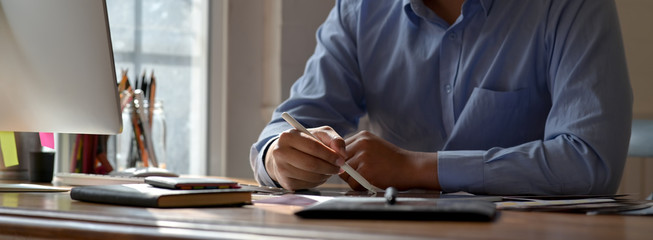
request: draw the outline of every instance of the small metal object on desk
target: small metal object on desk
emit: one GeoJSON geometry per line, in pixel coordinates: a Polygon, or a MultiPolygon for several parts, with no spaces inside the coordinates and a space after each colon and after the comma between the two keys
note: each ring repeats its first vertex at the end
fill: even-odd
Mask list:
{"type": "Polygon", "coordinates": [[[398,193],[396,188],[392,187],[388,187],[385,191],[384,197],[385,197],[387,205],[388,204],[393,205],[396,203],[397,193],[398,193]]]}

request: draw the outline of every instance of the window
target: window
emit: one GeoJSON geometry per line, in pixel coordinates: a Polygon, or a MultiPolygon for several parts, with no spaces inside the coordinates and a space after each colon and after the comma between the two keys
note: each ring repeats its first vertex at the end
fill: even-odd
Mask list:
{"type": "Polygon", "coordinates": [[[156,100],[162,102],[166,124],[166,152],[164,157],[168,169],[179,174],[205,174],[206,156],[207,84],[208,26],[208,0],[106,0],[117,75],[120,79],[122,69],[127,69],[131,85],[135,86],[135,79],[140,78],[144,71],[149,76],[153,70],[157,80],[156,100]]]}

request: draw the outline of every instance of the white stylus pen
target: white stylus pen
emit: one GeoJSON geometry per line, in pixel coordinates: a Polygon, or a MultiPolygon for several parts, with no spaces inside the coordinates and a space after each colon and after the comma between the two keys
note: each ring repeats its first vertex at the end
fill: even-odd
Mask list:
{"type": "MultiPolygon", "coordinates": [[[[340,167],[346,172],[360,184],[364,187],[369,191],[374,193],[378,192],[382,192],[383,190],[370,184],[367,180],[363,177],[350,166],[346,162],[340,167]]],[[[283,112],[281,116],[287,122],[297,130],[306,134],[312,137],[318,141],[323,143],[322,141],[311,133],[302,125],[297,121],[289,114],[287,112],[283,112]]]]}

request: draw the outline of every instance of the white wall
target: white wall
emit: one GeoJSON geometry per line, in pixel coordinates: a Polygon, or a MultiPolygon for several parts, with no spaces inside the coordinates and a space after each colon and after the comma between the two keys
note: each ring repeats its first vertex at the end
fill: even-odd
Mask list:
{"type": "Polygon", "coordinates": [[[333,6],[334,0],[228,0],[212,2],[213,10],[224,13],[217,21],[213,21],[212,32],[213,42],[218,41],[219,47],[212,47],[213,59],[211,63],[211,103],[221,103],[210,106],[209,169],[208,174],[244,178],[253,178],[249,160],[249,148],[257,139],[260,132],[270,119],[270,110],[287,97],[290,86],[303,72],[305,62],[312,53],[315,46],[315,32],[333,6]],[[220,56],[224,61],[217,61],[220,56]]]}
{"type": "Polygon", "coordinates": [[[650,25],[653,23],[653,1],[649,0],[617,0],[616,2],[621,24],[630,77],[634,93],[634,104],[633,109],[635,118],[649,119],[653,119],[653,26],[650,25]]]}
{"type": "MultiPolygon", "coordinates": [[[[653,1],[647,0],[616,0],[624,42],[630,77],[634,95],[633,117],[637,119],[646,119],[653,120],[653,28],[651,25],[653,18],[651,11],[653,11],[653,1]]],[[[621,184],[618,193],[633,194],[634,197],[642,199],[653,192],[653,156],[649,157],[630,157],[627,159],[621,184]]]]}
{"type": "Polygon", "coordinates": [[[288,98],[290,86],[302,75],[307,60],[312,54],[316,45],[315,34],[318,27],[323,22],[334,5],[334,0],[312,0],[308,1],[304,0],[283,0],[283,20],[281,50],[282,51],[281,66],[282,99],[288,98]]]}

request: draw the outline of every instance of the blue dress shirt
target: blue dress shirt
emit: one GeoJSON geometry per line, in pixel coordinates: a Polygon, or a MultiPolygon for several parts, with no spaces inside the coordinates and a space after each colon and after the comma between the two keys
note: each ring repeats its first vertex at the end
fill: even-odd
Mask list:
{"type": "Polygon", "coordinates": [[[317,45],[314,53],[307,63],[304,75],[292,86],[290,98],[280,105],[252,148],[250,159],[257,180],[264,185],[275,185],[265,170],[263,158],[267,146],[280,132],[292,128],[280,118],[280,112],[288,111],[307,127],[329,125],[343,136],[356,130],[359,118],[369,114],[371,132],[402,148],[413,151],[438,152],[438,177],[443,191],[464,191],[483,194],[609,194],[615,192],[621,178],[629,141],[632,110],[632,93],[628,77],[616,8],[613,0],[465,0],[460,17],[451,25],[436,15],[420,1],[394,0],[353,1],[339,1],[317,32],[317,45]]]}

